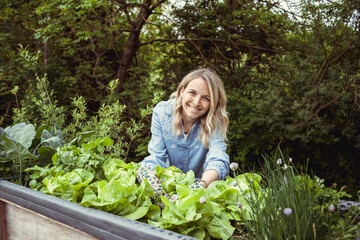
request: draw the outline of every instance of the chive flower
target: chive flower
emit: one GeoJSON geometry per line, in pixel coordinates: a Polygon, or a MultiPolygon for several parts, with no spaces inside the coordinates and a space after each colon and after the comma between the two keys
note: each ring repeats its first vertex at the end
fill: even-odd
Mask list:
{"type": "Polygon", "coordinates": [[[283,213],[287,216],[291,215],[292,211],[292,209],[290,208],[284,208],[283,213]]]}
{"type": "Polygon", "coordinates": [[[277,164],[280,165],[282,164],[282,159],[280,158],[278,159],[277,160],[277,164]]]}
{"type": "Polygon", "coordinates": [[[238,163],[234,162],[233,161],[230,165],[230,169],[234,171],[238,169],[238,163]]]}
{"type": "Polygon", "coordinates": [[[203,195],[201,198],[200,196],[199,202],[202,204],[206,204],[206,199],[203,195]]]}
{"type": "Polygon", "coordinates": [[[330,212],[334,212],[335,210],[335,206],[332,204],[330,204],[329,209],[330,212]]]}
{"type": "Polygon", "coordinates": [[[288,168],[287,164],[284,164],[283,170],[286,171],[288,168]]]}
{"type": "Polygon", "coordinates": [[[232,185],[232,186],[236,187],[238,184],[238,182],[236,180],[231,183],[232,185]]]}
{"type": "Polygon", "coordinates": [[[290,156],[289,161],[291,164],[293,161],[293,160],[290,156]]]}
{"type": "Polygon", "coordinates": [[[237,203],[239,208],[242,208],[242,203],[240,201],[237,203]]]}

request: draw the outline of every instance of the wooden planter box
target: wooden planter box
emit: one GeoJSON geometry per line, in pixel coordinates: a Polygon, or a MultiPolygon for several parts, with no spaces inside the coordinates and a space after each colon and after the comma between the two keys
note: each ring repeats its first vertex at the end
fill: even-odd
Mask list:
{"type": "Polygon", "coordinates": [[[140,222],[131,220],[105,212],[87,207],[33,190],[4,180],[0,180],[0,240],[46,240],[50,239],[65,240],[87,240],[102,239],[106,240],[119,239],[143,239],[156,240],[160,239],[194,240],[194,238],[156,227],[140,222]]]}

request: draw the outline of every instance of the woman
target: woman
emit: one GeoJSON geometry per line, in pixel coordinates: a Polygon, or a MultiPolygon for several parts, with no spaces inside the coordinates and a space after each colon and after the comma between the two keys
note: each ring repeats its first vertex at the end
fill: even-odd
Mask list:
{"type": "MultiPolygon", "coordinates": [[[[202,179],[198,182],[194,183],[190,188],[195,189],[201,186],[206,188],[215,180],[223,180],[229,171],[229,157],[226,153],[226,146],[225,142],[229,121],[226,111],[226,95],[222,81],[217,74],[210,70],[205,68],[201,68],[193,71],[186,75],[180,83],[176,91],[171,95],[169,100],[158,103],[153,112],[151,128],[152,137],[148,147],[149,155],[142,161],[141,167],[138,172],[138,179],[141,181],[146,178],[153,183],[154,194],[168,196],[162,189],[160,181],[156,178],[154,169],[159,165],[161,167],[175,166],[185,173],[191,170],[195,173],[195,177],[202,179]]],[[[172,196],[171,200],[177,200],[177,196],[172,196]]]]}

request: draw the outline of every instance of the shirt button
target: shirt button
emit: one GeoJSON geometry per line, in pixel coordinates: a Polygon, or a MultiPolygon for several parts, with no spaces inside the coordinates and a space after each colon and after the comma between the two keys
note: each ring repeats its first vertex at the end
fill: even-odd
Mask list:
{"type": "Polygon", "coordinates": [[[188,162],[188,159],[183,160],[186,162],[188,162]]]}
{"type": "Polygon", "coordinates": [[[195,145],[194,148],[197,149],[200,147],[197,145],[195,145]]]}
{"type": "Polygon", "coordinates": [[[176,148],[176,144],[172,144],[172,148],[176,148]]]}

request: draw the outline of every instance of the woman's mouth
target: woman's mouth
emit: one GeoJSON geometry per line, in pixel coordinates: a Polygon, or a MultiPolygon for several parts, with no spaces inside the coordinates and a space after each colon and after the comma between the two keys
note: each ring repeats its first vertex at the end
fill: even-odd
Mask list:
{"type": "Polygon", "coordinates": [[[200,111],[201,109],[202,108],[195,107],[188,105],[188,107],[189,107],[191,111],[196,112],[200,111]]]}

